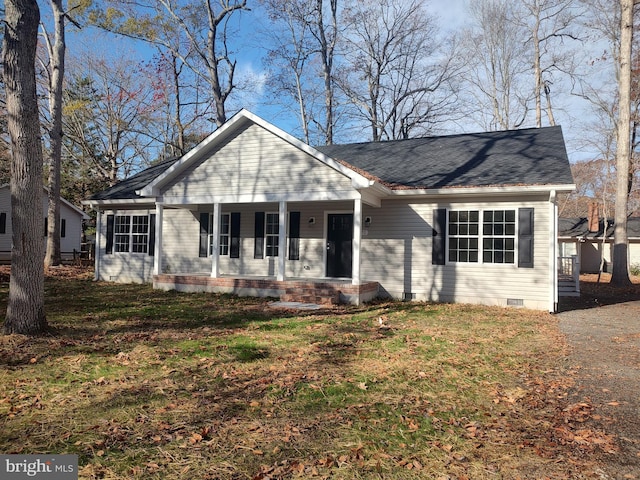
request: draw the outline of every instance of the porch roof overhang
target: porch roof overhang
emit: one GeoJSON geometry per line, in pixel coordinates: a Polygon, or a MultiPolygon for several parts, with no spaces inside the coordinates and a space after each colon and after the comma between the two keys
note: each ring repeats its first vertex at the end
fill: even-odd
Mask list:
{"type": "Polygon", "coordinates": [[[84,205],[87,205],[93,209],[97,209],[102,207],[111,208],[155,208],[156,202],[156,198],[129,198],[131,199],[125,199],[87,200],[80,202],[84,205]]]}
{"type": "Polygon", "coordinates": [[[382,198],[388,195],[384,188],[376,184],[368,188],[360,190],[337,190],[313,192],[282,193],[274,192],[250,193],[235,193],[221,192],[220,194],[202,195],[164,196],[157,197],[157,202],[165,206],[183,206],[203,204],[212,204],[216,203],[224,204],[260,203],[299,202],[311,202],[353,200],[361,199],[366,204],[376,207],[380,207],[382,198]]]}

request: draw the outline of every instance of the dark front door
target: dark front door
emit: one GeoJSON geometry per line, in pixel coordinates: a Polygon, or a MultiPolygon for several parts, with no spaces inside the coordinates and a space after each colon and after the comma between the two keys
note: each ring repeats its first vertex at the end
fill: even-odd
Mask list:
{"type": "Polygon", "coordinates": [[[350,278],[352,274],[352,251],[353,229],[353,214],[329,214],[328,219],[327,242],[327,276],[335,278],[342,277],[350,278]]]}

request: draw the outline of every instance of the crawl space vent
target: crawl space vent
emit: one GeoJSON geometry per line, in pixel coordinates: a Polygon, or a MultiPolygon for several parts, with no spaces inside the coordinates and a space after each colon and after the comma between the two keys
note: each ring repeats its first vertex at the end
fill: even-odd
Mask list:
{"type": "Polygon", "coordinates": [[[507,305],[510,306],[523,306],[524,304],[524,303],[523,299],[516,299],[508,298],[507,301],[507,305]]]}

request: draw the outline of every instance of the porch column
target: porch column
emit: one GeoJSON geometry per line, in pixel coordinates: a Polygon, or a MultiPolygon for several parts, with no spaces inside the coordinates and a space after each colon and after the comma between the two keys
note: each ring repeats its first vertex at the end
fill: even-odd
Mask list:
{"type": "Polygon", "coordinates": [[[353,229],[352,256],[352,285],[360,285],[360,258],[361,248],[362,226],[362,202],[361,198],[354,199],[353,229]]]}
{"type": "Polygon", "coordinates": [[[279,227],[278,250],[278,266],[277,281],[284,281],[285,277],[285,268],[286,244],[287,233],[286,229],[287,209],[287,201],[279,201],[279,227]]]}
{"type": "Polygon", "coordinates": [[[102,219],[103,215],[100,209],[100,207],[96,207],[96,234],[94,252],[95,257],[94,260],[94,280],[100,280],[100,262],[101,258],[102,232],[102,219]]]}
{"type": "Polygon", "coordinates": [[[162,204],[156,202],[155,223],[155,233],[154,256],[154,275],[160,275],[162,272],[162,256],[163,234],[162,228],[163,222],[163,214],[164,208],[162,204]]]}
{"type": "Polygon", "coordinates": [[[212,219],[213,223],[212,228],[213,251],[211,255],[212,259],[211,278],[219,278],[219,242],[220,234],[219,236],[220,222],[220,204],[216,202],[213,206],[213,217],[212,219]]]}

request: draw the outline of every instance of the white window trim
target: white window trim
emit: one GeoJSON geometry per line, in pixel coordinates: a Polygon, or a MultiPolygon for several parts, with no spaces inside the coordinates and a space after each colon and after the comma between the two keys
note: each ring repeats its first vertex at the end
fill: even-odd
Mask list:
{"type": "Polygon", "coordinates": [[[120,214],[116,213],[114,217],[113,248],[113,254],[123,254],[144,255],[148,255],[150,226],[151,218],[149,214],[142,214],[124,213],[120,214]],[[134,217],[143,217],[147,219],[146,228],[146,232],[144,233],[134,232],[134,217]],[[118,219],[124,217],[129,217],[128,228],[128,234],[121,233],[117,233],[116,230],[118,219]],[[144,251],[133,251],[134,239],[135,236],[143,236],[147,239],[144,243],[144,251]],[[128,250],[118,250],[118,244],[117,237],[128,235],[128,250]]]}
{"type": "MultiPolygon", "coordinates": [[[[454,208],[446,208],[446,220],[445,265],[462,266],[474,268],[490,265],[497,267],[511,268],[518,269],[518,238],[519,226],[518,209],[524,207],[509,206],[486,206],[482,207],[472,206],[462,206],[454,208]],[[486,236],[492,238],[514,238],[514,261],[510,263],[505,262],[501,263],[491,262],[484,262],[484,256],[483,241],[485,236],[483,231],[484,221],[484,211],[501,211],[505,212],[510,210],[515,212],[515,232],[513,236],[486,236]],[[449,231],[449,216],[452,211],[456,212],[465,211],[478,211],[479,215],[479,231],[477,236],[478,240],[478,262],[469,262],[449,261],[450,236],[449,231]]],[[[472,238],[467,235],[466,238],[472,238]]]]}

